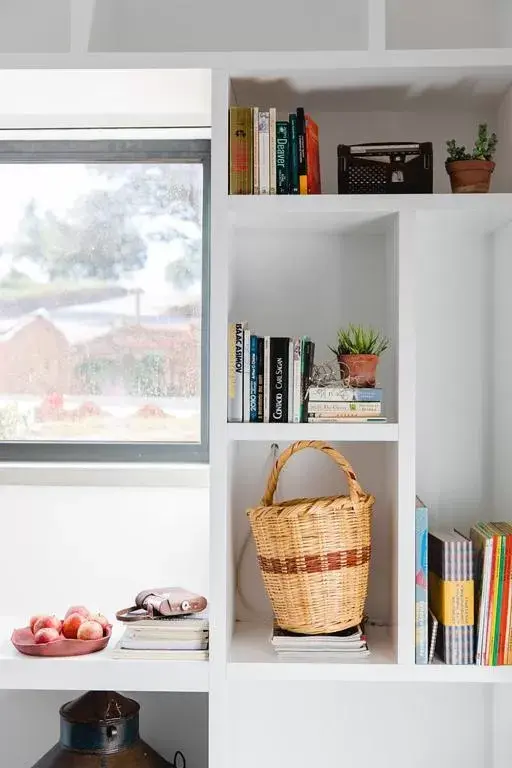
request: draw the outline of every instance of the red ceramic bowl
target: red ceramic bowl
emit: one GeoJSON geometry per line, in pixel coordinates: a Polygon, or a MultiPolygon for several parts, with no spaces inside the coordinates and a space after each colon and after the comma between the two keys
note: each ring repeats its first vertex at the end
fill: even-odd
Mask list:
{"type": "Polygon", "coordinates": [[[107,633],[104,637],[97,640],[81,640],[61,638],[50,643],[42,644],[36,644],[34,641],[34,636],[29,627],[14,630],[11,637],[11,641],[17,650],[21,653],[26,655],[44,657],[61,657],[85,655],[102,650],[107,646],[111,636],[113,626],[109,625],[107,629],[107,633]]]}

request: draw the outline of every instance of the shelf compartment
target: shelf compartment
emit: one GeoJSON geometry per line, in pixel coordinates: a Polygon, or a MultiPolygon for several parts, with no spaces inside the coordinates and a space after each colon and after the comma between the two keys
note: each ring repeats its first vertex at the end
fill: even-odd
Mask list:
{"type": "Polygon", "coordinates": [[[300,423],[296,424],[252,423],[228,423],[228,438],[233,441],[274,441],[317,440],[355,442],[397,442],[399,435],[398,423],[340,424],[336,423],[328,424],[300,423]]]}
{"type": "Polygon", "coordinates": [[[120,660],[112,658],[112,651],[125,628],[114,626],[113,635],[108,647],[104,651],[80,657],[56,658],[42,658],[25,656],[17,652],[10,641],[13,628],[23,626],[23,619],[2,617],[0,621],[0,634],[4,639],[0,646],[0,689],[19,690],[118,690],[168,692],[208,692],[208,662],[184,661],[120,660]]]}

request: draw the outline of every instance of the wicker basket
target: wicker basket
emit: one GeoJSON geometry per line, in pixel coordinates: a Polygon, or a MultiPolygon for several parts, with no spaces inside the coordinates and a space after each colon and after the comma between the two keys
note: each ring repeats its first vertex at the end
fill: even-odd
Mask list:
{"type": "Polygon", "coordinates": [[[335,632],[357,625],[362,621],[367,592],[370,554],[370,521],[374,497],[363,492],[349,463],[338,451],[320,441],[301,441],[293,444],[280,455],[269,477],[266,490],[259,507],[247,511],[256,546],[259,564],[266,590],[278,625],[285,630],[303,634],[315,634],[335,632]],[[281,470],[292,455],[306,448],[314,448],[330,456],[346,474],[350,495],[295,500],[274,504],[273,499],[281,470]]]}

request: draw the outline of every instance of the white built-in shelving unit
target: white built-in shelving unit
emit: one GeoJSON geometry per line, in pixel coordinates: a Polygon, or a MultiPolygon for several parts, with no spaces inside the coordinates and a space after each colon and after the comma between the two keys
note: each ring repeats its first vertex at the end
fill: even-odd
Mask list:
{"type": "MultiPolygon", "coordinates": [[[[28,0],[19,1],[0,26],[0,66],[4,69],[210,70],[211,76],[212,183],[211,229],[209,587],[212,626],[210,663],[119,662],[108,657],[52,661],[46,666],[15,657],[5,645],[0,646],[0,689],[72,691],[96,686],[148,692],[208,694],[210,768],[323,764],[362,761],[387,766],[414,764],[503,768],[511,761],[506,684],[500,694],[494,683],[512,684],[512,669],[414,665],[414,498],[417,491],[428,504],[435,522],[467,527],[475,520],[510,516],[512,493],[509,380],[512,373],[509,312],[512,270],[512,13],[506,0],[431,0],[318,0],[298,12],[296,0],[281,5],[261,0],[252,14],[233,0],[175,4],[157,0],[113,0],[72,2],[69,24],[56,23],[68,5],[58,0],[27,15],[28,0]],[[268,647],[270,613],[252,546],[238,563],[248,529],[245,511],[262,497],[272,443],[282,448],[301,439],[320,439],[333,444],[350,459],[364,488],[375,495],[372,562],[367,610],[378,625],[370,635],[372,657],[357,663],[278,663],[268,647]],[[226,424],[227,323],[244,318],[258,334],[311,335],[321,359],[339,326],[349,321],[378,325],[393,341],[381,364],[387,425],[226,424]],[[323,196],[313,197],[229,197],[227,187],[229,105],[274,105],[283,117],[300,104],[313,113],[320,127],[323,196]],[[434,194],[430,196],[337,196],[337,144],[377,140],[434,142],[434,194]],[[496,171],[489,195],[451,196],[444,166],[444,142],[453,137],[469,145],[480,121],[487,121],[500,137],[496,171]],[[36,31],[26,37],[30,17],[36,31]]],[[[306,452],[294,457],[279,483],[281,498],[342,492],[345,481],[325,457],[306,452]]],[[[177,539],[161,517],[162,545],[177,539]]],[[[191,504],[168,502],[187,521],[191,504]]],[[[166,126],[165,114],[154,111],[155,125],[166,126]]],[[[144,525],[133,525],[133,535],[144,537],[144,525]]],[[[19,117],[4,122],[16,129],[19,117]]],[[[78,123],[88,124],[76,108],[78,123]]]]}

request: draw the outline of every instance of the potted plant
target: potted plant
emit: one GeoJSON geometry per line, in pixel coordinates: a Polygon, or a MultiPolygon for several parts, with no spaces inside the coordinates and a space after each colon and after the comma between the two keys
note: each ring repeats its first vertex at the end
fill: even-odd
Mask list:
{"type": "Polygon", "coordinates": [[[447,142],[448,158],[446,162],[446,169],[450,177],[452,193],[485,193],[489,191],[491,175],[495,168],[495,164],[492,159],[496,150],[498,140],[495,133],[489,135],[486,123],[479,125],[477,138],[472,152],[468,153],[465,146],[458,146],[453,138],[447,142]]]}
{"type": "Polygon", "coordinates": [[[389,346],[389,340],[371,327],[367,327],[350,324],[347,328],[338,330],[336,347],[329,347],[337,357],[340,369],[340,376],[342,380],[348,380],[348,385],[355,387],[375,387],[376,381],[376,371],[380,356],[389,346]]]}

